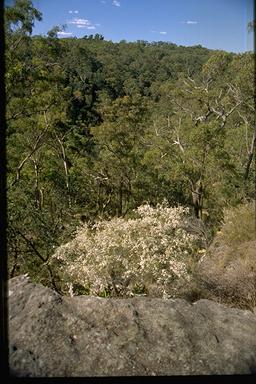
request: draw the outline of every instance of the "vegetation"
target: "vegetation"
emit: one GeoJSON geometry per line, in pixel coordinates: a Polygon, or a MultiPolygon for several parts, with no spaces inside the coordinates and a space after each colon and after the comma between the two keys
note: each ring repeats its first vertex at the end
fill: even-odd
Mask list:
{"type": "Polygon", "coordinates": [[[64,282],[74,286],[96,295],[127,296],[132,296],[138,292],[152,295],[154,290],[158,297],[175,296],[177,292],[177,287],[188,283],[190,279],[191,264],[194,254],[202,245],[204,238],[202,229],[195,220],[188,215],[188,210],[182,207],[170,208],[165,204],[153,208],[148,205],[142,205],[135,211],[135,218],[127,220],[123,218],[115,218],[109,221],[101,221],[91,226],[85,225],[79,229],[75,237],[71,242],[59,247],[52,258],[52,263],[55,263],[55,270],[60,274],[60,282],[64,282]]]}
{"type": "MultiPolygon", "coordinates": [[[[5,8],[6,66],[5,82],[6,88],[8,219],[8,268],[10,277],[26,272],[36,281],[60,290],[66,289],[59,281],[61,268],[56,268],[55,248],[69,242],[68,247],[72,248],[79,236],[84,239],[86,253],[91,243],[92,263],[98,263],[97,278],[107,283],[100,283],[99,293],[108,286],[109,281],[105,272],[100,277],[100,254],[103,260],[121,258],[120,267],[129,261],[135,269],[136,257],[143,257],[139,250],[135,257],[131,243],[125,249],[122,244],[130,233],[126,226],[142,232],[146,243],[148,272],[156,254],[151,250],[147,236],[152,228],[144,226],[144,220],[154,221],[153,216],[136,218],[134,211],[147,207],[154,212],[166,201],[166,212],[151,231],[157,245],[160,238],[153,231],[164,223],[164,216],[179,209],[189,210],[197,222],[196,227],[204,228],[206,247],[222,224],[225,208],[233,209],[254,199],[254,186],[253,157],[255,152],[254,53],[238,54],[209,50],[200,46],[184,47],[171,43],[138,41],[113,43],[100,35],[61,39],[57,38],[58,27],[54,27],[46,37],[32,35],[34,21],[43,17],[34,7],[31,0],[16,0],[14,6],[5,8]],[[122,253],[112,255],[108,244],[103,252],[103,241],[106,237],[121,244],[122,253]],[[120,236],[116,237],[116,230],[120,225],[120,236]],[[83,223],[77,234],[75,229],[83,223]]],[[[123,283],[130,292],[147,290],[147,284],[158,281],[157,275],[144,282],[144,274],[138,274],[132,286],[123,283]]],[[[82,254],[79,247],[80,254],[74,255],[74,264],[65,259],[69,266],[62,278],[69,282],[71,276],[79,276],[77,283],[85,285],[85,277],[79,275],[81,271],[71,271],[71,265],[78,267],[78,261],[82,254]]],[[[198,263],[198,251],[193,242],[184,245],[194,264],[198,263]]],[[[137,233],[134,246],[140,241],[137,233]]],[[[175,241],[171,236],[169,247],[175,241]]],[[[91,280],[88,289],[96,283],[91,280]]],[[[165,256],[164,248],[160,253],[165,256]]],[[[162,293],[166,286],[163,282],[162,293]]]]}
{"type": "Polygon", "coordinates": [[[255,255],[256,244],[255,229],[255,205],[251,203],[225,210],[225,217],[223,225],[205,255],[200,261],[195,274],[199,290],[203,291],[204,296],[226,303],[236,307],[251,309],[256,308],[256,278],[255,255]]]}

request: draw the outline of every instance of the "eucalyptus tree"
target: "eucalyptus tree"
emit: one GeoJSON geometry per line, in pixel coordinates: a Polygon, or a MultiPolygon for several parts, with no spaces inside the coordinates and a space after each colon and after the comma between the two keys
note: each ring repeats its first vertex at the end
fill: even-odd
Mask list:
{"type": "Polygon", "coordinates": [[[9,269],[12,276],[19,272],[31,272],[38,280],[42,278],[51,281],[51,270],[47,263],[53,245],[57,243],[63,221],[65,217],[65,207],[69,205],[70,200],[67,161],[64,143],[66,116],[66,101],[68,96],[64,86],[64,73],[58,62],[61,48],[58,39],[52,36],[47,38],[37,37],[31,37],[32,30],[35,20],[41,20],[41,13],[34,8],[31,1],[25,0],[17,0],[13,7],[6,7],[5,11],[6,51],[6,89],[7,101],[6,110],[7,132],[7,159],[8,241],[9,269]]]}
{"type": "Polygon", "coordinates": [[[121,216],[124,215],[138,204],[138,187],[139,179],[144,176],[141,173],[141,160],[144,149],[143,138],[147,125],[149,105],[147,99],[139,95],[127,96],[111,101],[106,94],[102,94],[101,112],[103,120],[102,124],[94,128],[92,131],[96,145],[99,151],[98,159],[95,163],[98,177],[98,193],[97,204],[101,213],[107,212],[108,214],[121,216]]]}
{"type": "Polygon", "coordinates": [[[252,123],[254,114],[253,93],[253,59],[251,54],[237,55],[227,53],[220,51],[211,56],[202,69],[201,74],[194,76],[182,73],[177,82],[167,82],[161,86],[159,95],[162,112],[156,111],[152,131],[157,143],[161,137],[161,152],[169,165],[170,173],[175,180],[184,179],[185,194],[190,194],[190,204],[194,207],[195,215],[202,218],[203,213],[210,214],[212,218],[218,216],[221,206],[240,200],[246,196],[243,185],[243,181],[251,180],[250,168],[255,144],[255,134],[252,123]],[[243,172],[244,178],[240,177],[243,172]]]}

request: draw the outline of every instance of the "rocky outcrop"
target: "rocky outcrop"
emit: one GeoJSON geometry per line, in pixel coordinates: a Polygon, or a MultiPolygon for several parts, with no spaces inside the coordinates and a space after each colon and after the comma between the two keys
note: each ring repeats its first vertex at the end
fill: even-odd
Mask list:
{"type": "Polygon", "coordinates": [[[252,312],[229,308],[208,300],[200,300],[193,304],[180,299],[163,299],[140,297],[128,299],[107,299],[87,296],[69,297],[60,296],[50,289],[33,283],[24,275],[9,280],[9,363],[11,375],[19,377],[121,376],[168,375],[240,374],[256,373],[256,316],[252,312]]]}

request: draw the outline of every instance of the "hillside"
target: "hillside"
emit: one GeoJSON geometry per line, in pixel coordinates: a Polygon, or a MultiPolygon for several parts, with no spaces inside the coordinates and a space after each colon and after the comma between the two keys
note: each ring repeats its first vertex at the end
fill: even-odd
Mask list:
{"type": "MultiPolygon", "coordinates": [[[[250,53],[238,54],[209,50],[200,46],[186,47],[160,41],[151,43],[145,41],[112,43],[99,34],[76,38],[58,39],[56,27],[49,31],[48,36],[32,36],[33,23],[42,17],[29,0],[6,9],[5,19],[6,41],[6,119],[8,210],[8,266],[10,278],[27,272],[35,281],[58,290],[58,274],[52,266],[52,258],[57,247],[75,238],[77,226],[86,225],[91,228],[96,224],[112,220],[133,220],[136,209],[147,204],[153,208],[165,203],[172,208],[183,207],[206,233],[206,248],[222,224],[225,207],[233,208],[253,200],[255,191],[252,161],[255,148],[254,115],[254,55],[250,53]]],[[[197,262],[197,252],[193,260],[197,262]]]]}

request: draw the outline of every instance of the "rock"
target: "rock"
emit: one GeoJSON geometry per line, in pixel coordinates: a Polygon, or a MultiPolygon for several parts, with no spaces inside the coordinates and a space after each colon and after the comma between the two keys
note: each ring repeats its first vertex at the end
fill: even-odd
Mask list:
{"type": "Polygon", "coordinates": [[[193,304],[180,299],[166,299],[139,297],[128,299],[109,299],[87,296],[67,297],[61,296],[50,289],[32,282],[26,277],[20,276],[9,280],[9,363],[11,375],[18,377],[62,377],[95,376],[196,375],[213,374],[247,374],[256,373],[256,315],[252,312],[227,307],[208,300],[200,300],[193,304]]]}

